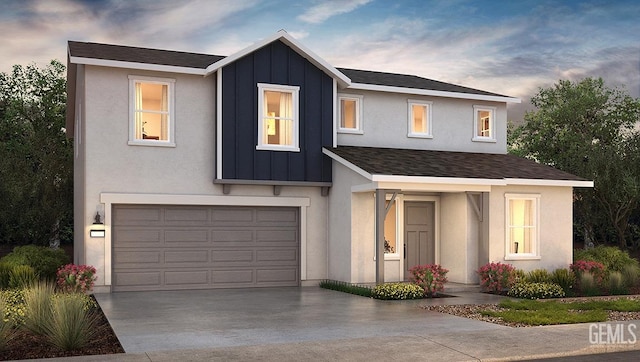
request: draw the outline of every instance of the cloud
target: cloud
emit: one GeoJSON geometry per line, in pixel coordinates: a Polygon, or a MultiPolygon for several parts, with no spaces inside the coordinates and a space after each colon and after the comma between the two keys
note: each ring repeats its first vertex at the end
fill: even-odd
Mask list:
{"type": "Polygon", "coordinates": [[[297,17],[298,20],[309,23],[316,24],[321,23],[330,18],[336,15],[347,13],[352,11],[357,8],[370,2],[372,0],[328,0],[320,3],[308,9],[302,14],[297,17]]]}

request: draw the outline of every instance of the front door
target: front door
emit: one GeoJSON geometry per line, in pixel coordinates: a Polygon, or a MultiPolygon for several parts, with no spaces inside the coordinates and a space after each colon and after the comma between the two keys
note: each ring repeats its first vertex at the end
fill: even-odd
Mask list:
{"type": "Polygon", "coordinates": [[[435,212],[435,202],[428,202],[417,201],[413,202],[404,202],[404,256],[405,280],[410,276],[409,269],[417,265],[431,264],[435,264],[435,220],[434,216],[435,212]]]}

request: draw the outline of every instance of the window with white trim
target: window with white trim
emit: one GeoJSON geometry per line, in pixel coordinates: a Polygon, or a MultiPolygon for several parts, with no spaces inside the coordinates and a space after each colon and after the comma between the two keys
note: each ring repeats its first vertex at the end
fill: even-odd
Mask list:
{"type": "Polygon", "coordinates": [[[539,240],[539,213],[540,195],[536,194],[505,194],[506,228],[506,248],[505,259],[509,260],[520,259],[540,259],[539,240]]]}
{"type": "Polygon", "coordinates": [[[299,87],[293,86],[265,84],[258,83],[258,143],[255,149],[262,150],[285,151],[300,151],[299,144],[299,116],[298,112],[299,106],[299,87]]]}
{"type": "Polygon", "coordinates": [[[431,114],[432,102],[408,100],[408,137],[425,138],[432,138],[431,127],[432,129],[432,119],[431,114]]]}
{"type": "MultiPolygon", "coordinates": [[[[385,219],[384,234],[385,243],[384,247],[385,251],[385,254],[398,254],[397,235],[397,200],[394,200],[386,215],[385,219]]],[[[389,207],[390,200],[386,200],[385,207],[389,207]]]]}
{"type": "Polygon", "coordinates": [[[495,133],[495,119],[496,107],[474,106],[474,132],[473,141],[490,142],[496,142],[495,133]]]}
{"type": "Polygon", "coordinates": [[[129,145],[136,145],[159,146],[175,146],[174,135],[175,126],[174,115],[174,79],[145,77],[139,76],[129,76],[130,108],[129,133],[129,145]]]}
{"type": "Polygon", "coordinates": [[[359,95],[348,95],[344,94],[338,96],[338,113],[339,117],[338,122],[338,131],[342,133],[350,133],[363,134],[362,113],[363,96],[359,95]]]}

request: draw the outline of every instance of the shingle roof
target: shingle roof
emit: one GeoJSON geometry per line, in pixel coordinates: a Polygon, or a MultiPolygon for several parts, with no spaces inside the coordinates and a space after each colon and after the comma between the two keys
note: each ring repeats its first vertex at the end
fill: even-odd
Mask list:
{"type": "MultiPolygon", "coordinates": [[[[135,47],[85,42],[69,41],[69,55],[73,57],[128,62],[146,64],[174,66],[201,69],[205,69],[210,65],[227,57],[225,56],[135,47]]],[[[489,96],[507,97],[502,95],[452,84],[411,75],[342,68],[335,68],[357,83],[415,89],[428,90],[489,96]]]]}
{"type": "Polygon", "coordinates": [[[411,75],[362,70],[343,68],[336,68],[350,78],[355,83],[360,83],[387,86],[440,91],[446,92],[463,93],[480,95],[506,97],[506,96],[498,94],[470,88],[411,75]]]}
{"type": "Polygon", "coordinates": [[[74,57],[107,60],[111,60],[138,63],[175,66],[181,67],[205,69],[210,65],[224,58],[223,56],[175,51],[144,48],[114,45],[84,42],[69,41],[69,54],[74,57]]]}
{"type": "Polygon", "coordinates": [[[461,178],[496,179],[564,180],[569,181],[588,181],[579,177],[536,162],[509,154],[497,154],[420,150],[345,146],[326,149],[351,163],[372,175],[386,175],[461,178]]]}

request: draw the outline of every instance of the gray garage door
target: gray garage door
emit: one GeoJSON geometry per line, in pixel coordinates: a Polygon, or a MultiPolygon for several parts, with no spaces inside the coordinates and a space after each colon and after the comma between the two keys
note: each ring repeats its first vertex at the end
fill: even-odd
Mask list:
{"type": "Polygon", "coordinates": [[[276,207],[174,206],[139,205],[115,205],[113,209],[113,220],[112,287],[114,291],[194,289],[243,287],[299,286],[299,234],[299,212],[298,208],[276,207]]]}

